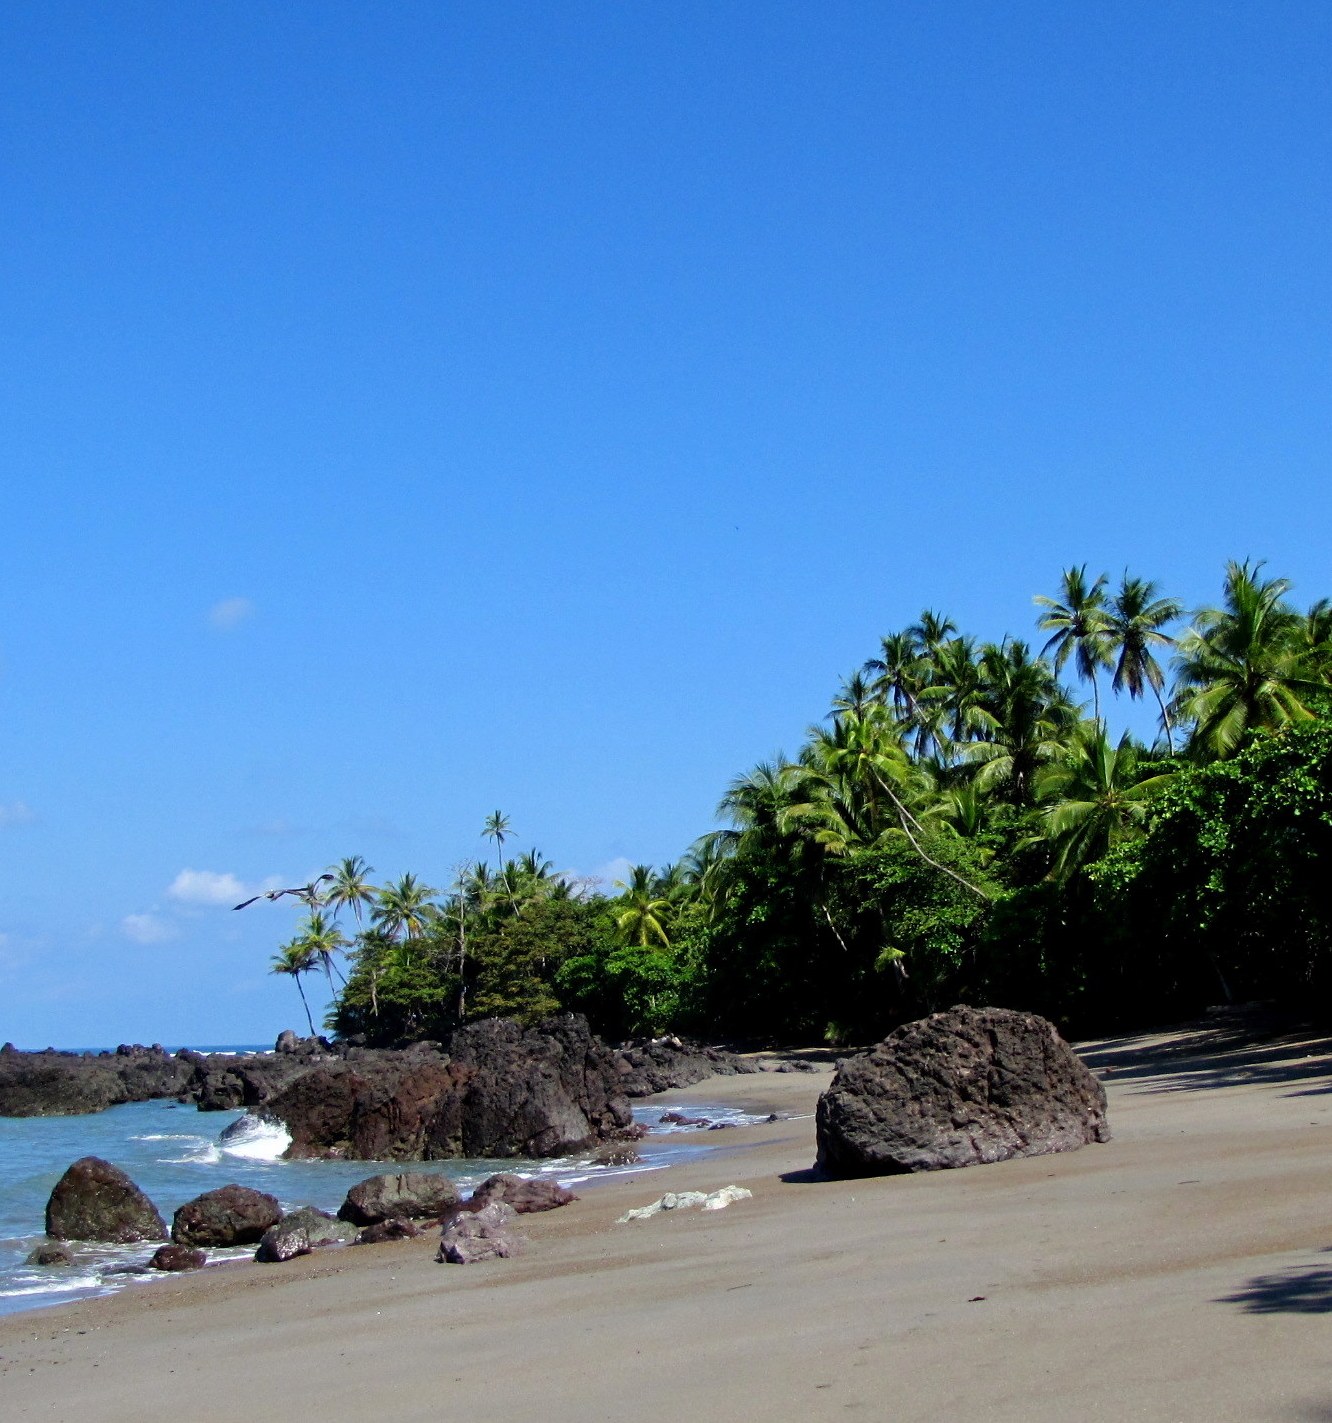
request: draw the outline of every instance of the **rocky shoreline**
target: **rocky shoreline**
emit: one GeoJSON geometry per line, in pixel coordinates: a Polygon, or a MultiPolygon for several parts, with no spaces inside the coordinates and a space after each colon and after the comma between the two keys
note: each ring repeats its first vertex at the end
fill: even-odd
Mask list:
{"type": "Polygon", "coordinates": [[[0,1048],[0,1116],[25,1117],[91,1114],[125,1103],[169,1098],[205,1111],[249,1110],[283,1126],[292,1137],[288,1157],[413,1161],[473,1156],[551,1157],[635,1136],[629,1099],[696,1083],[714,1074],[729,1075],[760,1070],[753,1061],[720,1049],[669,1038],[609,1047],[591,1033],[584,1018],[568,1013],[526,1028],[509,1020],[491,1019],[461,1028],[446,1045],[427,1041],[392,1050],[283,1033],[272,1053],[214,1054],[131,1045],[98,1054],[0,1048]]]}

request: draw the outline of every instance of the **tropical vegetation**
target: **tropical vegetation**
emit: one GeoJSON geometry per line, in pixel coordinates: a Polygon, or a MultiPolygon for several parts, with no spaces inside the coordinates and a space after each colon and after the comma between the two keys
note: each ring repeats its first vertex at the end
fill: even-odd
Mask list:
{"type": "Polygon", "coordinates": [[[505,854],[518,832],[498,809],[480,831],[494,851],[458,868],[442,890],[409,873],[379,885],[361,858],[344,859],[273,969],[286,975],[323,974],[333,998],[328,1027],[375,1044],[446,1036],[462,1022],[502,1013],[530,1021],[562,1008],[582,1011],[610,1038],[677,1030],[736,1040],[865,1041],[906,1019],[962,999],[1037,1010],[1080,1032],[1163,1020],[1218,1000],[1263,997],[1309,1000],[1332,986],[1332,912],[1321,875],[1332,861],[1332,604],[1296,607],[1290,583],[1252,562],[1227,565],[1218,603],[1190,613],[1148,579],[1065,570],[1053,595],[1036,597],[1038,642],[976,640],[935,610],[890,635],[843,683],[794,756],[777,755],[736,776],[720,797],[721,827],[705,833],[671,866],[634,865],[609,889],[561,875],[539,851],[505,854]],[[1127,709],[1143,735],[1109,727],[1108,707],[1127,709]]]}

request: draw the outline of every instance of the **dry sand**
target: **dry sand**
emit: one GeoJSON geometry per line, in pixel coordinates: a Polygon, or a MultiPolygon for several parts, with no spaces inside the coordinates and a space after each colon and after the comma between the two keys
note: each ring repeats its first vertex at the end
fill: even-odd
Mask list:
{"type": "MultiPolygon", "coordinates": [[[[111,1298],[0,1319],[0,1417],[72,1423],[294,1423],[456,1418],[471,1423],[661,1423],[863,1418],[901,1423],[1065,1423],[1069,1420],[1332,1420],[1332,1062],[1327,1041],[1290,1037],[1258,1047],[1183,1033],[1084,1045],[1089,1062],[1117,1069],[1108,1080],[1114,1141],[1073,1153],[930,1175],[829,1183],[809,1180],[814,1125],[808,1118],[720,1133],[716,1156],[595,1190],[569,1208],[521,1221],[532,1242],[527,1256],[462,1268],[433,1263],[434,1239],[317,1254],[282,1266],[243,1266],[151,1282],[111,1298]],[[755,1195],[719,1213],[679,1212],[624,1226],[614,1217],[671,1189],[712,1189],[736,1181],[755,1195]]],[[[714,1079],[669,1100],[725,1100],[789,1113],[810,1112],[828,1074],[714,1079]]]]}

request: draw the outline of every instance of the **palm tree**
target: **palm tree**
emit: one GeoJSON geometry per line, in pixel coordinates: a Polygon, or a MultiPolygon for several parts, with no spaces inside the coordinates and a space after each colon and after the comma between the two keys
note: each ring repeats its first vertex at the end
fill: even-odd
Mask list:
{"type": "Polygon", "coordinates": [[[362,921],[365,906],[373,903],[377,892],[376,887],[369,882],[368,877],[373,871],[361,856],[351,856],[343,859],[329,869],[333,877],[333,887],[325,893],[324,900],[336,913],[343,908],[351,908],[359,927],[362,921]]]}
{"type": "Polygon", "coordinates": [[[409,939],[420,938],[432,916],[431,898],[437,891],[423,883],[413,874],[407,873],[398,880],[382,888],[378,892],[371,915],[373,925],[394,940],[404,936],[409,939]]]}
{"type": "Polygon", "coordinates": [[[300,925],[295,942],[307,950],[312,964],[322,968],[328,981],[330,996],[335,992],[332,977],[336,954],[345,950],[346,942],[336,923],[318,911],[313,911],[300,925]]]}
{"type": "Polygon", "coordinates": [[[1084,565],[1063,571],[1059,598],[1036,596],[1033,602],[1047,610],[1038,621],[1039,628],[1052,634],[1041,652],[1054,652],[1054,667],[1057,673],[1071,657],[1079,677],[1090,682],[1093,690],[1095,718],[1100,721],[1098,670],[1109,666],[1108,627],[1104,596],[1107,579],[1103,574],[1089,585],[1084,565]]]}
{"type": "Polygon", "coordinates": [[[1231,562],[1227,565],[1222,608],[1208,608],[1197,613],[1193,626],[1180,641],[1176,661],[1179,690],[1175,709],[1195,723],[1191,745],[1195,753],[1224,759],[1234,753],[1249,732],[1258,729],[1272,730],[1314,718],[1301,696],[1326,689],[1325,683],[1308,675],[1306,621],[1285,599],[1291,585],[1285,578],[1262,579],[1262,564],[1231,562]]]}
{"type": "Polygon", "coordinates": [[[968,716],[980,738],[963,748],[966,759],[980,764],[976,783],[983,792],[998,791],[1016,805],[1030,805],[1034,797],[1038,770],[1064,753],[1078,713],[1045,660],[1032,658],[1027,644],[1016,640],[984,645],[980,654],[980,684],[968,716]]]}
{"type": "Polygon", "coordinates": [[[1099,723],[1080,723],[1067,755],[1058,763],[1043,770],[1038,777],[1038,791],[1051,802],[1038,814],[1044,838],[1050,842],[1055,857],[1051,878],[1066,879],[1129,838],[1135,838],[1144,832],[1151,799],[1167,784],[1172,773],[1141,765],[1139,749],[1127,733],[1113,747],[1099,723]]]}
{"type": "Polygon", "coordinates": [[[310,1008],[301,981],[301,975],[314,970],[314,957],[308,946],[299,939],[294,939],[281,947],[270,961],[270,973],[290,976],[298,987],[312,1038],[316,1035],[310,1008]]]}
{"type": "Polygon", "coordinates": [[[513,912],[517,914],[517,908],[503,858],[503,845],[511,830],[511,821],[498,809],[486,818],[483,830],[483,838],[490,838],[495,842],[497,855],[497,870],[508,892],[513,912]]]}
{"type": "Polygon", "coordinates": [[[881,655],[866,662],[864,670],[878,674],[873,684],[873,692],[882,701],[890,701],[894,711],[900,718],[914,711],[916,697],[920,691],[922,666],[920,645],[910,631],[888,635],[881,640],[881,655]]]}
{"type": "Polygon", "coordinates": [[[1168,708],[1163,695],[1164,673],[1153,655],[1153,648],[1173,647],[1176,641],[1160,629],[1181,617],[1183,609],[1177,599],[1158,596],[1158,584],[1147,580],[1131,577],[1125,571],[1118,592],[1110,599],[1106,624],[1107,649],[1114,660],[1112,686],[1116,693],[1126,691],[1132,700],[1140,699],[1149,685],[1158,702],[1169,748],[1173,754],[1173,728],[1168,708]]]}
{"type": "Polygon", "coordinates": [[[641,947],[648,947],[652,939],[658,940],[662,947],[669,947],[669,938],[666,928],[666,920],[671,906],[669,900],[659,894],[651,866],[645,865],[631,866],[629,882],[616,881],[615,886],[625,891],[618,899],[623,908],[616,914],[616,923],[626,942],[641,947]]]}

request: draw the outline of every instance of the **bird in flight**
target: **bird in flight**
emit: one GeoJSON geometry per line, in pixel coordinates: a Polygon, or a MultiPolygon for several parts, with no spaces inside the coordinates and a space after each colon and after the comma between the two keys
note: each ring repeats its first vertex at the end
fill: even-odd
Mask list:
{"type": "Polygon", "coordinates": [[[262,899],[274,901],[288,895],[296,897],[313,909],[319,902],[318,886],[325,881],[332,881],[335,876],[325,873],[305,886],[267,891],[254,896],[233,907],[233,911],[242,909],[262,899]]]}

